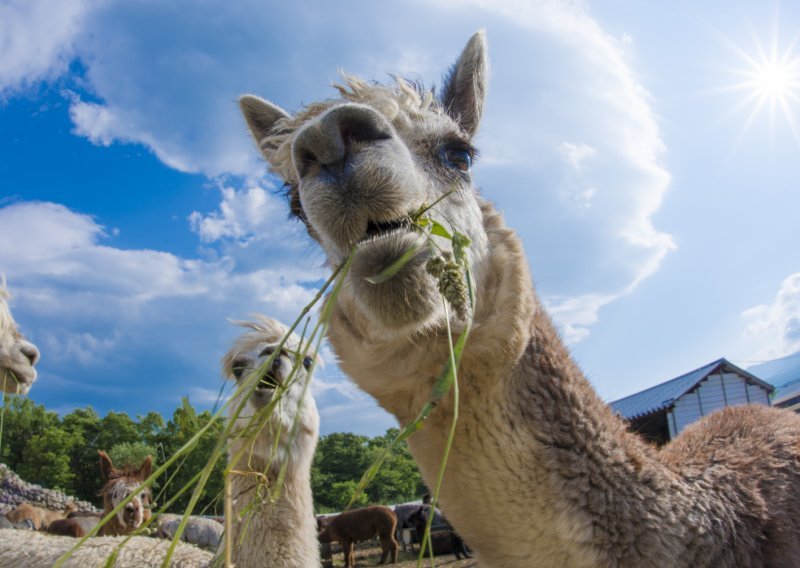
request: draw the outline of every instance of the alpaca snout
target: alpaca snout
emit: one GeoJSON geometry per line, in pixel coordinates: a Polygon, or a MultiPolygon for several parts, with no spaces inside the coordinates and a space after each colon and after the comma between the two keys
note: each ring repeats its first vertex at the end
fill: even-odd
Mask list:
{"type": "Polygon", "coordinates": [[[144,514],[143,507],[139,503],[130,502],[123,508],[123,520],[125,525],[130,527],[137,528],[142,524],[144,514]]]}
{"type": "Polygon", "coordinates": [[[298,134],[293,144],[293,157],[298,176],[302,178],[318,170],[322,170],[339,181],[347,175],[349,158],[360,150],[378,141],[391,138],[392,130],[387,120],[375,110],[363,105],[345,104],[331,109],[315,121],[304,127],[298,134]]]}
{"type": "Polygon", "coordinates": [[[33,344],[23,339],[19,346],[20,351],[23,355],[29,362],[31,366],[35,366],[40,358],[40,353],[37,347],[33,344]]]}

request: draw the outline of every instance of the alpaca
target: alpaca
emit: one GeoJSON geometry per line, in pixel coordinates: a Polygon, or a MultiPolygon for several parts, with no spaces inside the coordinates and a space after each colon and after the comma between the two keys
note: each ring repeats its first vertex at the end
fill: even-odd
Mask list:
{"type": "Polygon", "coordinates": [[[87,532],[79,518],[66,518],[55,520],[48,525],[45,531],[50,534],[66,536],[70,536],[74,538],[80,538],[85,536],[87,532]]]}
{"type": "Polygon", "coordinates": [[[121,469],[115,468],[111,459],[104,451],[99,451],[101,474],[105,482],[99,493],[103,498],[104,509],[103,517],[107,516],[123,501],[127,499],[138,490],[138,494],[134,495],[126,505],[121,509],[108,521],[102,525],[98,534],[105,536],[127,535],[132,533],[148,521],[151,515],[151,490],[147,488],[140,489],[141,484],[150,476],[152,465],[152,457],[148,455],[139,468],[129,467],[121,469]]]}
{"type": "Polygon", "coordinates": [[[458,560],[472,556],[463,540],[443,516],[429,505],[421,505],[407,518],[407,522],[414,528],[417,541],[421,546],[431,510],[435,511],[431,528],[429,545],[434,555],[454,554],[458,560]]]}
{"type": "Polygon", "coordinates": [[[6,517],[13,523],[20,523],[26,520],[30,520],[35,530],[45,530],[54,520],[64,519],[71,513],[77,511],[77,506],[72,502],[68,503],[63,511],[54,511],[25,502],[17,506],[11,511],[7,513],[6,517]]]}
{"type": "Polygon", "coordinates": [[[390,508],[382,506],[370,506],[360,509],[347,511],[325,521],[321,528],[318,537],[320,543],[329,543],[335,541],[340,543],[343,551],[346,567],[355,566],[355,557],[354,546],[355,542],[372,539],[377,536],[381,543],[382,553],[379,564],[384,564],[391,553],[391,563],[397,563],[398,544],[394,536],[398,519],[395,514],[390,508]]]}
{"type": "MultiPolygon", "coordinates": [[[[115,568],[162,568],[170,541],[146,537],[105,536],[88,539],[78,547],[62,565],[65,568],[92,568],[111,565],[115,568]],[[107,560],[117,552],[115,562],[108,564],[107,560]]],[[[52,568],[56,561],[73,548],[76,544],[76,539],[72,536],[57,536],[34,531],[22,531],[3,528],[0,532],[0,568],[52,568]]],[[[212,554],[185,543],[178,543],[168,565],[171,568],[199,568],[211,566],[212,554]]]]}
{"type": "MultiPolygon", "coordinates": [[[[505,226],[501,216],[472,186],[473,139],[483,111],[488,69],[484,32],[472,36],[437,95],[400,79],[390,87],[346,76],[338,99],[312,104],[293,116],[271,103],[250,95],[239,99],[246,122],[273,171],[285,179],[290,207],[324,251],[330,266],[340,266],[356,247],[333,312],[328,336],[345,372],[403,425],[414,421],[449,355],[448,316],[454,336],[464,329],[471,315],[471,332],[459,366],[459,417],[438,503],[475,552],[480,566],[512,568],[532,566],[608,567],[669,566],[795,566],[800,555],[800,415],[759,406],[726,409],[701,420],[661,451],[646,444],[600,399],[568,352],[536,295],[519,236],[505,226]],[[424,246],[390,279],[371,280],[422,239],[408,218],[430,205],[429,216],[468,236],[467,259],[474,275],[475,305],[447,311],[434,278],[425,270],[432,248],[424,246]]],[[[428,486],[435,483],[456,402],[451,390],[407,443],[428,486]]],[[[451,240],[433,237],[444,251],[452,250],[451,240]]]]}
{"type": "Polygon", "coordinates": [[[8,302],[10,295],[6,287],[4,278],[0,278],[0,376],[2,392],[16,394],[27,394],[37,377],[35,366],[41,355],[36,346],[24,338],[10,312],[8,302]]]}
{"type": "Polygon", "coordinates": [[[71,536],[78,538],[82,537],[89,533],[99,524],[103,517],[102,513],[97,513],[89,511],[73,511],[68,513],[66,518],[62,518],[54,520],[47,526],[46,531],[51,534],[71,536]]]}
{"type": "Polygon", "coordinates": [[[403,531],[407,529],[415,529],[414,525],[408,522],[409,517],[420,509],[421,505],[417,503],[397,504],[393,509],[393,510],[397,518],[396,539],[401,546],[404,552],[407,550],[407,544],[403,536],[403,531]]]}
{"type": "Polygon", "coordinates": [[[232,522],[232,554],[235,565],[240,568],[267,566],[278,568],[311,568],[321,565],[310,483],[310,469],[319,433],[319,417],[314,400],[308,391],[312,358],[304,353],[309,348],[294,334],[290,335],[267,369],[262,369],[288,330],[282,323],[259,315],[254,322],[238,322],[246,329],[223,359],[223,375],[239,383],[230,403],[231,414],[241,406],[241,411],[235,421],[229,452],[232,469],[231,486],[235,518],[232,522]],[[286,466],[283,484],[277,497],[272,496],[282,466],[286,466]],[[275,405],[271,411],[267,408],[271,403],[275,405]],[[297,430],[292,433],[296,420],[297,430]]]}

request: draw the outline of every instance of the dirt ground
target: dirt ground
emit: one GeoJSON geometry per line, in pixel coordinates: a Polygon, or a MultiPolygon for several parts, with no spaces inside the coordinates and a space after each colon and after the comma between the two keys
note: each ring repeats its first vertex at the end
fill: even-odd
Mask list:
{"type": "MultiPolygon", "coordinates": [[[[473,559],[456,560],[455,555],[443,555],[435,557],[432,563],[430,558],[426,558],[421,565],[424,568],[479,568],[478,563],[473,559]]],[[[356,567],[376,566],[380,560],[381,548],[371,543],[360,543],[356,548],[355,554],[356,558],[356,567]]],[[[397,563],[386,565],[394,568],[417,568],[417,552],[404,552],[400,549],[398,556],[397,563]]],[[[339,568],[344,566],[344,559],[340,548],[334,543],[333,548],[333,567],[339,568]]]]}

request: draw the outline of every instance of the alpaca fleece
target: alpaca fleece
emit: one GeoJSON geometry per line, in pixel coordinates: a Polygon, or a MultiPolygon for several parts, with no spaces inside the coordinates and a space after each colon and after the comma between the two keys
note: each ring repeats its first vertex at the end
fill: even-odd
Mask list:
{"type": "MultiPolygon", "coordinates": [[[[423,238],[402,220],[426,204],[436,204],[428,214],[466,235],[472,243],[467,251],[476,289],[472,328],[459,369],[459,418],[440,496],[441,509],[477,555],[479,566],[494,568],[561,567],[797,567],[800,556],[800,417],[787,411],[755,406],[727,409],[698,422],[661,451],[648,445],[603,403],[570,356],[533,289],[529,268],[519,237],[505,226],[500,213],[473,188],[469,166],[474,153],[472,141],[482,114],[488,73],[485,36],[481,31],[473,36],[449,73],[438,98],[401,80],[394,86],[379,86],[348,78],[339,99],[312,105],[293,116],[271,103],[248,95],[240,103],[251,132],[271,166],[287,182],[290,208],[324,250],[330,266],[339,266],[355,246],[351,269],[344,278],[328,334],[345,372],[404,425],[413,420],[426,402],[450,352],[446,317],[456,333],[465,327],[463,316],[444,307],[434,280],[424,270],[431,251],[425,245],[393,278],[375,285],[365,279],[380,272],[423,238]]],[[[453,414],[452,392],[409,440],[409,446],[428,486],[435,484],[453,414]]],[[[451,249],[446,239],[437,239],[445,253],[451,249]]]]}

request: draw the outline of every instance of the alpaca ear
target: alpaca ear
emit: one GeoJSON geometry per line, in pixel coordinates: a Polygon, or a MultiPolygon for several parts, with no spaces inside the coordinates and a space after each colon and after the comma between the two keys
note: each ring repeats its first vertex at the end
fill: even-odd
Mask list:
{"type": "Polygon", "coordinates": [[[114,468],[111,458],[103,451],[99,449],[98,453],[100,457],[100,468],[103,479],[109,479],[112,472],[114,468]]]}
{"type": "Polygon", "coordinates": [[[146,479],[150,477],[152,469],[152,456],[148,455],[145,459],[140,468],[139,474],[141,479],[146,479]]]}
{"type": "Polygon", "coordinates": [[[263,139],[267,136],[274,127],[276,122],[281,119],[290,117],[288,113],[276,105],[253,95],[245,95],[239,98],[240,108],[247,123],[253,137],[259,145],[263,139]]]}
{"type": "Polygon", "coordinates": [[[447,114],[457,122],[471,138],[477,130],[482,115],[488,78],[488,62],[487,45],[484,31],[480,30],[472,36],[458,59],[445,78],[441,96],[441,102],[447,114]]]}

